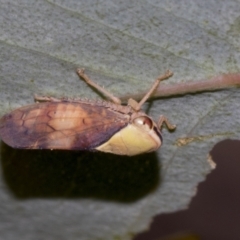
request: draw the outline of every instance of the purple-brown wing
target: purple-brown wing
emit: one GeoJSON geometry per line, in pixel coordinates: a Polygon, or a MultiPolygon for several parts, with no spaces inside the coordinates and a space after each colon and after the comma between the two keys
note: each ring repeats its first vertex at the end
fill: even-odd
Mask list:
{"type": "Polygon", "coordinates": [[[0,120],[0,137],[5,143],[14,148],[39,149],[57,149],[80,150],[89,150],[100,145],[112,137],[118,131],[128,124],[128,117],[103,106],[96,106],[84,103],[68,102],[46,102],[31,105],[17,109],[10,113],[3,116],[0,120]]]}

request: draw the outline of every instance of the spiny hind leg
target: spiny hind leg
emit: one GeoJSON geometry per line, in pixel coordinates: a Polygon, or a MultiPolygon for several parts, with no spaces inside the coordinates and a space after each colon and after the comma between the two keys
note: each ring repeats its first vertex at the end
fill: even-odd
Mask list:
{"type": "Polygon", "coordinates": [[[105,89],[97,84],[92,80],[84,73],[84,69],[77,69],[77,73],[79,76],[81,78],[89,85],[96,89],[100,92],[102,93],[110,99],[116,104],[121,104],[121,100],[105,89]]]}
{"type": "Polygon", "coordinates": [[[39,96],[35,94],[34,97],[34,101],[37,102],[60,102],[64,101],[64,98],[60,99],[52,97],[43,96],[39,96]]]}

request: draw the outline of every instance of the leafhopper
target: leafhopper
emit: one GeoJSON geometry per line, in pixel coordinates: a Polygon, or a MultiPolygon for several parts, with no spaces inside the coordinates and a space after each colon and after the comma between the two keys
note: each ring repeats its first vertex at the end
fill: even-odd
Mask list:
{"type": "Polygon", "coordinates": [[[161,81],[172,76],[172,72],[168,71],[163,75],[159,76],[140,102],[138,102],[130,98],[127,105],[122,105],[121,100],[113,95],[105,89],[101,87],[94,82],[85,74],[83,69],[78,69],[77,73],[86,83],[99,91],[108,97],[111,101],[75,99],[60,99],[49,97],[35,97],[37,103],[19,108],[3,116],[0,120],[0,137],[6,144],[14,148],[27,149],[44,149],[102,151],[114,154],[131,156],[154,151],[158,149],[162,143],[161,127],[165,123],[169,130],[174,130],[175,126],[171,124],[165,116],[160,116],[157,124],[154,120],[141,110],[142,105],[146,102],[161,81]]]}

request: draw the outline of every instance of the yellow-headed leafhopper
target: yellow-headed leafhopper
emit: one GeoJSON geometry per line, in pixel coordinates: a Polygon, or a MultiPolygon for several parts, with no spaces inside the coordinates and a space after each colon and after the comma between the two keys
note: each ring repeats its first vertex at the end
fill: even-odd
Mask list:
{"type": "Polygon", "coordinates": [[[169,78],[173,74],[169,71],[157,78],[150,90],[146,94],[139,103],[130,98],[127,105],[121,105],[121,100],[113,95],[109,92],[95,83],[85,74],[83,69],[78,69],[77,74],[91,86],[95,88],[107,96],[111,101],[98,101],[79,99],[59,99],[48,97],[35,97],[38,103],[19,108],[3,116],[0,120],[0,137],[5,143],[14,148],[29,149],[47,149],[99,151],[122,155],[126,155],[130,156],[157,150],[162,144],[161,126],[164,122],[169,129],[172,130],[176,127],[170,124],[165,116],[160,116],[158,123],[156,123],[148,116],[144,112],[140,111],[141,107],[146,101],[157,87],[160,81],[169,78]]]}

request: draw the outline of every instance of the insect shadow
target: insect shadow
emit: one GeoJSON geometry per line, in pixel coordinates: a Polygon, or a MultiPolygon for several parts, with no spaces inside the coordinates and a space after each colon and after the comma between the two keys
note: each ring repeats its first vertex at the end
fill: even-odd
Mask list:
{"type": "Polygon", "coordinates": [[[5,181],[15,196],[20,199],[37,198],[92,198],[123,202],[130,202],[138,200],[154,190],[160,183],[160,167],[155,152],[131,157],[119,156],[110,154],[95,152],[62,151],[40,150],[24,150],[14,149],[1,142],[1,162],[5,181]]]}

